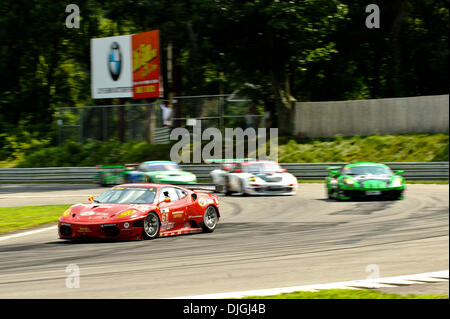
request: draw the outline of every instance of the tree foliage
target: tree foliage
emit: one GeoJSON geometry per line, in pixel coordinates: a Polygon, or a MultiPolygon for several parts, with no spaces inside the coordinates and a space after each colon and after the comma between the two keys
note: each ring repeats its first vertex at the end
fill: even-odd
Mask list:
{"type": "Polygon", "coordinates": [[[0,9],[0,115],[0,145],[4,146],[8,135],[29,131],[32,138],[55,138],[55,111],[58,107],[105,104],[110,101],[92,100],[90,96],[90,38],[126,34],[157,29],[161,30],[163,61],[166,46],[170,41],[174,49],[174,84],[170,89],[178,95],[217,94],[242,88],[244,83],[252,83],[256,89],[248,93],[274,115],[273,126],[279,126],[282,134],[290,132],[292,100],[310,101],[392,97],[443,94],[448,93],[448,33],[449,29],[448,0],[380,0],[381,25],[379,29],[368,29],[365,25],[367,0],[305,0],[299,1],[265,0],[242,1],[230,0],[191,0],[181,1],[157,0],[77,1],[81,15],[80,28],[68,29],[65,25],[65,3],[48,0],[3,0],[0,9]]]}

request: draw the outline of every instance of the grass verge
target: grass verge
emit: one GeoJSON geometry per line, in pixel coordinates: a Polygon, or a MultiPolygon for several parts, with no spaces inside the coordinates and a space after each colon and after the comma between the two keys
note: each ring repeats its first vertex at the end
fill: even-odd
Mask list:
{"type": "Polygon", "coordinates": [[[316,292],[301,291],[270,296],[250,296],[242,299],[447,299],[450,297],[446,295],[434,295],[430,294],[426,295],[412,295],[414,294],[403,295],[390,293],[386,293],[374,290],[364,289],[328,289],[324,290],[320,290],[316,292]]]}
{"type": "Polygon", "coordinates": [[[31,206],[9,207],[0,207],[0,234],[2,234],[13,231],[20,230],[45,224],[51,223],[55,223],[62,214],[70,205],[44,205],[42,206],[31,206]]]}

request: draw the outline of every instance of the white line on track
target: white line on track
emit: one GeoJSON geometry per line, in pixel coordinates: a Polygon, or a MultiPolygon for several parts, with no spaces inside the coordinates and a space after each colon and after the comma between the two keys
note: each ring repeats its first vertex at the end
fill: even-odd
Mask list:
{"type": "Polygon", "coordinates": [[[289,293],[297,291],[317,291],[323,289],[371,289],[385,287],[394,287],[397,285],[407,285],[429,283],[449,280],[449,270],[445,270],[443,271],[433,272],[410,275],[390,277],[340,282],[325,284],[319,284],[268,289],[252,290],[236,292],[219,293],[169,298],[167,299],[218,299],[241,298],[248,296],[262,296],[277,295],[283,293],[289,293]]]}
{"type": "Polygon", "coordinates": [[[1,236],[0,239],[0,241],[16,238],[39,233],[51,230],[53,230],[57,231],[57,226],[50,226],[52,227],[48,227],[30,231],[18,233],[17,234],[1,236]]]}
{"type": "Polygon", "coordinates": [[[92,195],[81,194],[77,195],[68,195],[64,194],[66,195],[33,195],[15,196],[8,196],[4,197],[0,196],[0,199],[12,199],[19,198],[17,199],[26,198],[52,198],[71,197],[82,197],[86,196],[87,197],[92,195]]]}

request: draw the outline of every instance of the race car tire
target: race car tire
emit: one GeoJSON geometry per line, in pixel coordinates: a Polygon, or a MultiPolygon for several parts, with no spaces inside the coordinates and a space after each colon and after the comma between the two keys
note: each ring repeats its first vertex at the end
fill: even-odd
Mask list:
{"type": "Polygon", "coordinates": [[[242,196],[247,196],[247,192],[246,194],[245,190],[242,180],[240,180],[240,185],[239,192],[241,195],[242,196]]]}
{"type": "Polygon", "coordinates": [[[108,184],[104,183],[104,180],[103,175],[101,172],[99,175],[99,186],[104,187],[108,186],[106,185],[108,184]]]}
{"type": "Polygon", "coordinates": [[[327,188],[327,195],[328,199],[333,199],[334,198],[332,190],[331,190],[327,188]]]}
{"type": "Polygon", "coordinates": [[[202,226],[203,232],[211,233],[215,230],[218,220],[218,214],[216,208],[213,206],[209,206],[205,211],[203,219],[202,226]]]}
{"type": "Polygon", "coordinates": [[[229,189],[229,182],[228,177],[225,181],[225,184],[223,186],[223,191],[226,196],[230,196],[232,193],[229,189]]]}
{"type": "Polygon", "coordinates": [[[143,238],[146,239],[153,239],[158,237],[159,236],[160,226],[160,221],[157,214],[154,212],[150,212],[146,217],[144,220],[143,234],[143,238]]]}

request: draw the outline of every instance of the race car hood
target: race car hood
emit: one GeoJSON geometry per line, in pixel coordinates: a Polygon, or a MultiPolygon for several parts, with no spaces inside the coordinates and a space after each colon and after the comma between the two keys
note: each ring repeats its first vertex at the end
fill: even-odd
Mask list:
{"type": "Polygon", "coordinates": [[[280,182],[284,179],[282,178],[289,175],[285,173],[277,173],[265,172],[263,173],[258,173],[252,174],[257,177],[258,177],[267,182],[280,182]]]}
{"type": "Polygon", "coordinates": [[[351,175],[348,176],[358,181],[359,182],[363,182],[369,180],[376,180],[384,182],[389,182],[391,179],[393,175],[353,175],[349,176],[351,175]]]}
{"type": "Polygon", "coordinates": [[[137,212],[132,214],[138,216],[142,214],[155,207],[155,205],[142,205],[126,204],[122,204],[96,203],[90,204],[81,204],[75,205],[70,208],[70,212],[64,219],[80,222],[92,222],[105,221],[116,218],[121,213],[130,209],[134,209],[137,212]]]}
{"type": "Polygon", "coordinates": [[[192,175],[192,173],[184,171],[157,171],[153,172],[147,173],[147,175],[162,175],[167,177],[170,176],[179,176],[192,175]]]}
{"type": "Polygon", "coordinates": [[[358,182],[359,187],[367,188],[367,189],[388,187],[394,175],[345,175],[341,178],[344,179],[349,178],[354,180],[358,182]]]}

